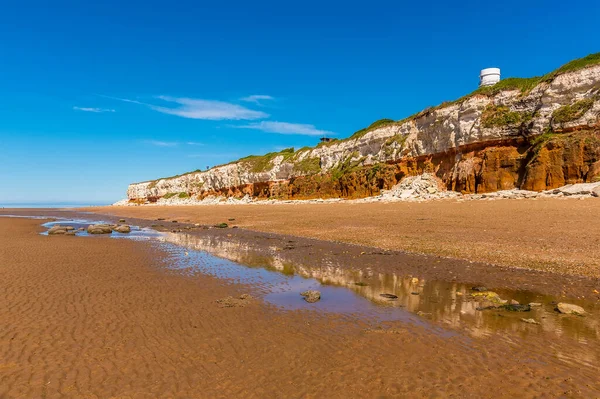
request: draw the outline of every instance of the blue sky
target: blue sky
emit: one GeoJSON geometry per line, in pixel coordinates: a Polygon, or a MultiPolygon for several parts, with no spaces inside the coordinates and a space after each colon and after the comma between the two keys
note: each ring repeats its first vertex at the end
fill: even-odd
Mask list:
{"type": "Polygon", "coordinates": [[[322,132],[342,138],[380,118],[400,119],[429,106],[461,96],[477,88],[480,68],[500,66],[503,77],[541,75],[575,58],[600,51],[598,25],[600,1],[580,1],[575,7],[562,1],[445,2],[351,1],[256,1],[252,2],[154,1],[24,1],[3,3],[0,13],[0,202],[112,202],[124,197],[127,184],[216,165],[248,155],[315,144],[322,132]]]}

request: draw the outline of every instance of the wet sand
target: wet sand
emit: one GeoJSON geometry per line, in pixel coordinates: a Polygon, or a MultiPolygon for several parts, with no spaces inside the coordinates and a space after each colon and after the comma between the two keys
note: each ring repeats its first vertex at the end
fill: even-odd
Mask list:
{"type": "Polygon", "coordinates": [[[38,220],[0,218],[0,398],[47,397],[105,398],[110,397],[158,398],[275,397],[489,397],[596,397],[600,395],[597,341],[586,347],[578,342],[534,330],[525,337],[508,333],[475,339],[461,333],[443,334],[432,328],[399,322],[375,324],[358,316],[325,314],[317,311],[283,311],[265,302],[255,287],[199,274],[189,274],[169,268],[168,257],[160,248],[143,242],[95,237],[42,237],[38,220]],[[215,300],[244,293],[257,297],[246,307],[222,308],[215,300]],[[576,358],[583,348],[592,361],[583,363],[576,358]]]}
{"type": "Polygon", "coordinates": [[[88,208],[84,210],[105,214],[154,220],[158,218],[174,219],[196,223],[213,224],[224,222],[252,230],[358,244],[379,248],[437,255],[472,261],[600,278],[600,198],[579,199],[558,199],[471,201],[462,202],[444,201],[421,203],[365,203],[249,205],[113,207],[88,208]],[[228,222],[232,217],[236,221],[228,222]]]}

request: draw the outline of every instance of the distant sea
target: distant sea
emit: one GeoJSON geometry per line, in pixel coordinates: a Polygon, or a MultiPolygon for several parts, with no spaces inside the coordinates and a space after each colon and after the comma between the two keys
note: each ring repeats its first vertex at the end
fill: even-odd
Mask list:
{"type": "Polygon", "coordinates": [[[67,208],[73,208],[93,206],[104,206],[110,204],[104,203],[10,203],[4,204],[0,203],[0,209],[5,208],[67,208]]]}

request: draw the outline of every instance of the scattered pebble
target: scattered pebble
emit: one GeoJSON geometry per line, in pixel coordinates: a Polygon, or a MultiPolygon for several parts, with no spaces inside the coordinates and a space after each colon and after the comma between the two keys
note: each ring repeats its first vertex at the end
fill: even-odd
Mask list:
{"type": "Polygon", "coordinates": [[[525,323],[537,325],[541,324],[535,320],[531,318],[528,319],[522,318],[521,317],[521,321],[525,323]]]}
{"type": "Polygon", "coordinates": [[[403,334],[407,332],[406,330],[390,329],[377,328],[373,329],[365,329],[365,332],[368,333],[374,333],[393,334],[403,334]]]}
{"type": "Polygon", "coordinates": [[[222,308],[239,307],[243,307],[247,305],[253,298],[250,294],[243,294],[236,298],[230,296],[216,301],[222,308]]]}

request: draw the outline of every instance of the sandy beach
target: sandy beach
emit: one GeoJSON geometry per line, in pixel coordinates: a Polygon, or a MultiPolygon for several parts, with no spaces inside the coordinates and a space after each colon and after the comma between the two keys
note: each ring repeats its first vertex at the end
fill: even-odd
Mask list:
{"type": "Polygon", "coordinates": [[[600,394],[596,356],[600,353],[596,341],[582,347],[579,341],[534,330],[524,336],[507,332],[476,338],[456,330],[451,334],[425,324],[374,321],[356,316],[305,310],[283,310],[263,301],[256,287],[199,273],[191,274],[170,268],[169,257],[158,247],[143,242],[96,237],[41,236],[40,220],[0,218],[0,290],[4,305],[0,311],[0,398],[44,397],[103,398],[308,397],[421,397],[485,397],[493,391],[495,397],[594,397],[600,394]],[[253,296],[245,307],[223,308],[216,300],[245,293],[253,296]]]}
{"type": "Polygon", "coordinates": [[[0,399],[514,399],[600,399],[600,53],[598,47],[599,0],[576,3],[537,3],[375,2],[195,1],[143,3],[117,1],[52,3],[37,0],[2,3],[2,94],[0,107],[0,399]]]}

